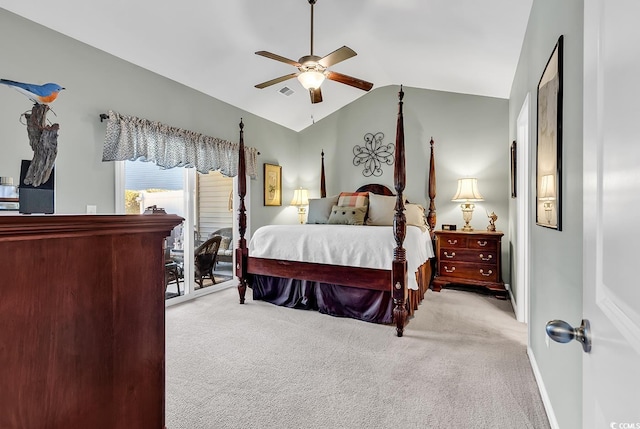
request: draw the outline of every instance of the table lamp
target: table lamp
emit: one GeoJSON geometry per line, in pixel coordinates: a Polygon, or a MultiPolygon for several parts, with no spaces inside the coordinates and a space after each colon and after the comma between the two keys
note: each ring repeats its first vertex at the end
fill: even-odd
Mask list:
{"type": "Polygon", "coordinates": [[[308,196],[308,190],[301,188],[294,190],[294,195],[291,201],[290,205],[298,207],[299,220],[301,224],[304,223],[304,217],[306,213],[306,207],[309,203],[308,196]]]}
{"type": "Polygon", "coordinates": [[[461,207],[463,214],[463,220],[465,221],[465,225],[463,226],[462,231],[470,232],[474,230],[469,223],[472,218],[472,214],[475,206],[472,202],[479,201],[484,201],[483,196],[479,193],[477,179],[475,178],[460,178],[458,182],[457,192],[451,200],[455,202],[462,202],[461,207]]]}

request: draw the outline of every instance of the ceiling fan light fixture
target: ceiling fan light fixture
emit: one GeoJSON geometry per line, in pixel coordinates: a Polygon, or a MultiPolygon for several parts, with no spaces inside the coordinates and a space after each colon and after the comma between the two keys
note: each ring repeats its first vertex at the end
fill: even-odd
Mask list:
{"type": "Polygon", "coordinates": [[[309,90],[313,89],[314,90],[319,88],[325,79],[325,74],[319,71],[315,70],[309,70],[300,73],[297,77],[302,86],[306,89],[309,90]]]}
{"type": "Polygon", "coordinates": [[[285,75],[261,83],[254,86],[260,90],[296,77],[304,88],[309,91],[311,102],[313,104],[322,102],[323,99],[320,87],[326,78],[330,80],[366,91],[368,91],[373,87],[372,83],[346,75],[328,70],[332,66],[357,55],[351,48],[344,46],[322,57],[314,55],[313,43],[314,39],[314,13],[313,8],[317,0],[307,0],[311,7],[310,53],[302,57],[297,61],[266,51],[257,51],[255,54],[294,66],[297,69],[296,72],[285,75]]]}

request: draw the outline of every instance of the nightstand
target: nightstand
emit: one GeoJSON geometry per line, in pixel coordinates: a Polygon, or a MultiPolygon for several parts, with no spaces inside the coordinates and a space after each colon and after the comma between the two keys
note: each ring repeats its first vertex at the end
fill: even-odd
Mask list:
{"type": "Polygon", "coordinates": [[[456,284],[483,287],[491,291],[499,298],[506,299],[507,295],[501,273],[501,246],[502,232],[476,231],[469,232],[457,231],[435,231],[437,263],[436,274],[433,283],[433,290],[440,291],[442,287],[448,284],[456,284]]]}

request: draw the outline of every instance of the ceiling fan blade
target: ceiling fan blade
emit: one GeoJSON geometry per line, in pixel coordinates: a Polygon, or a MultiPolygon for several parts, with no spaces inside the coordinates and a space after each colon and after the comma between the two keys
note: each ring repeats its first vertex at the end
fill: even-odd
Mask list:
{"type": "Polygon", "coordinates": [[[267,51],[257,51],[259,52],[255,52],[255,54],[262,56],[279,61],[285,63],[292,65],[296,67],[300,67],[302,65],[298,62],[267,51]]]}
{"type": "Polygon", "coordinates": [[[373,84],[369,82],[356,78],[346,75],[335,72],[329,71],[326,74],[326,78],[337,82],[352,86],[365,91],[369,91],[373,86],[373,84]]]}
{"type": "Polygon", "coordinates": [[[317,62],[326,68],[357,55],[357,53],[347,46],[343,46],[322,58],[317,62]]]}
{"type": "Polygon", "coordinates": [[[312,104],[319,103],[323,101],[322,96],[321,89],[320,87],[316,89],[311,89],[309,90],[312,104]]]}
{"type": "Polygon", "coordinates": [[[254,86],[257,88],[262,89],[267,87],[287,80],[297,76],[298,73],[292,73],[290,74],[286,75],[258,84],[254,86]]]}

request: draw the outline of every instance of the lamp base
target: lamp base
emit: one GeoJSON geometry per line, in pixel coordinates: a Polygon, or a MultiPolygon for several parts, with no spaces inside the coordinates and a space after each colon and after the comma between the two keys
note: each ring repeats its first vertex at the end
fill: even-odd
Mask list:
{"type": "Polygon", "coordinates": [[[550,201],[544,201],[543,205],[545,213],[545,217],[549,225],[551,225],[552,213],[552,209],[553,203],[550,201]]]}
{"type": "Polygon", "coordinates": [[[470,232],[474,229],[471,227],[470,222],[472,218],[473,211],[475,207],[476,206],[472,203],[468,201],[460,205],[462,209],[463,215],[463,220],[465,221],[465,225],[463,226],[462,231],[466,232],[470,232]]]}
{"type": "Polygon", "coordinates": [[[306,208],[304,207],[299,207],[298,210],[299,220],[300,224],[304,224],[304,220],[306,213],[306,208]]]}

